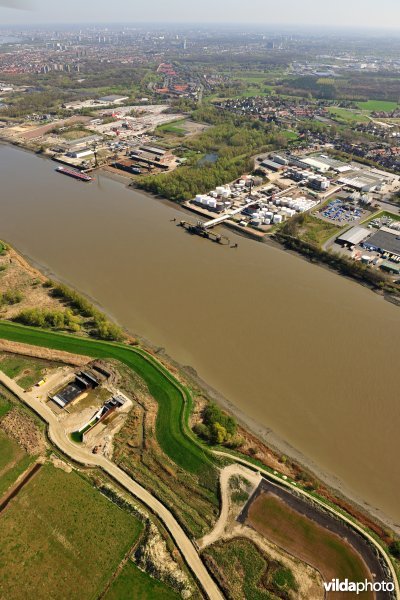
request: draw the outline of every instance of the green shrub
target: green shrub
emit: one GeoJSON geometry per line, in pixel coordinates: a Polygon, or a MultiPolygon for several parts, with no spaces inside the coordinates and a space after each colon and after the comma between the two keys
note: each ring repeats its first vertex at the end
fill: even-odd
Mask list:
{"type": "Polygon", "coordinates": [[[389,549],[390,553],[396,558],[400,560],[400,540],[396,540],[390,544],[389,549]]]}
{"type": "Polygon", "coordinates": [[[22,324],[30,326],[62,330],[66,329],[75,332],[81,331],[81,319],[70,310],[54,310],[33,308],[23,310],[16,316],[14,320],[22,324]]]}
{"type": "Polygon", "coordinates": [[[0,304],[7,305],[14,305],[20,303],[23,299],[23,293],[18,290],[10,290],[1,294],[0,292],[0,304]]]}

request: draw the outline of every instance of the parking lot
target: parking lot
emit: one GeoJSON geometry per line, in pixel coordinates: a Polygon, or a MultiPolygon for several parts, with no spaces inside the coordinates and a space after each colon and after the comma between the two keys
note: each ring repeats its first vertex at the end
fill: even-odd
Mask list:
{"type": "Polygon", "coordinates": [[[340,225],[355,223],[367,217],[370,213],[361,207],[344,199],[336,198],[323,207],[317,214],[319,217],[340,225]]]}

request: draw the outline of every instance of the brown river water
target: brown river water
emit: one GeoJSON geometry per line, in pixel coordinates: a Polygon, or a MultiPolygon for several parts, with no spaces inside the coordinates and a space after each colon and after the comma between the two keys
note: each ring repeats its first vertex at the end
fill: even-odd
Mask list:
{"type": "Polygon", "coordinates": [[[227,233],[240,248],[234,249],[191,236],[170,220],[183,214],[168,204],[125,188],[122,184],[101,175],[89,185],[55,173],[56,164],[17,149],[0,145],[0,236],[50,272],[96,300],[118,323],[166,350],[169,355],[182,364],[192,366],[206,382],[221,393],[257,425],[269,429],[292,446],[349,495],[360,498],[394,522],[400,524],[400,428],[399,357],[400,309],[360,285],[271,246],[227,233]]]}

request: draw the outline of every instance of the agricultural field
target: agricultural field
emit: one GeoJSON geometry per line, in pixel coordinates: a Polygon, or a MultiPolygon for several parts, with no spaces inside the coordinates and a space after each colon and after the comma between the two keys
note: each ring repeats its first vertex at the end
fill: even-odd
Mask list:
{"type": "Polygon", "coordinates": [[[360,109],[369,111],[374,112],[374,111],[381,112],[379,111],[386,112],[390,112],[398,108],[398,103],[389,101],[375,100],[368,100],[370,101],[358,102],[357,105],[360,109]]]}
{"type": "Polygon", "coordinates": [[[282,598],[295,600],[298,585],[291,571],[277,562],[268,559],[251,541],[242,538],[238,538],[233,540],[217,543],[208,548],[203,554],[208,566],[219,582],[227,597],[233,600],[241,600],[245,598],[253,600],[275,600],[282,598]]]}
{"type": "Polygon", "coordinates": [[[104,600],[177,600],[182,597],[164,584],[156,580],[146,573],[140,570],[132,561],[128,561],[110,587],[104,596],[104,600]]]}
{"type": "MultiPolygon", "coordinates": [[[[17,479],[30,465],[33,462],[34,458],[26,453],[17,442],[9,437],[0,428],[0,497],[12,486],[17,479]]],[[[4,405],[2,400],[0,397],[0,410],[4,405]]]]}
{"type": "MultiPolygon", "coordinates": [[[[272,493],[262,492],[252,503],[248,510],[246,523],[266,538],[297,558],[306,562],[319,570],[325,581],[330,581],[333,577],[342,580],[347,578],[351,581],[364,581],[370,575],[367,567],[359,555],[349,544],[334,533],[323,527],[287,504],[283,499],[272,493]]],[[[373,593],[365,593],[363,598],[373,598],[373,593]]]]}
{"type": "Polygon", "coordinates": [[[74,472],[69,473],[46,464],[14,498],[2,515],[0,521],[0,537],[2,541],[0,551],[0,596],[12,600],[30,597],[40,600],[50,598],[55,600],[64,598],[86,600],[97,598],[126,554],[139,538],[142,526],[139,521],[110,502],[86,481],[74,472]]]}
{"type": "Polygon", "coordinates": [[[15,482],[33,462],[35,458],[35,454],[30,454],[14,439],[8,435],[1,427],[1,422],[4,417],[9,414],[14,406],[13,398],[6,389],[0,386],[0,496],[1,498],[15,482]]]}
{"type": "Polygon", "coordinates": [[[57,363],[43,360],[36,358],[31,358],[23,356],[6,353],[0,353],[0,370],[8,376],[13,379],[25,390],[31,387],[43,378],[49,369],[57,368],[60,365],[57,363]]]}

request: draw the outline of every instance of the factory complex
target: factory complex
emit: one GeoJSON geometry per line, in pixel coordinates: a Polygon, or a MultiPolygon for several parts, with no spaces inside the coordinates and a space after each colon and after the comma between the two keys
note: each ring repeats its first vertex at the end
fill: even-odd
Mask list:
{"type": "Polygon", "coordinates": [[[386,272],[398,275],[400,274],[400,215],[393,213],[388,213],[384,212],[374,218],[369,220],[349,229],[344,230],[336,239],[334,243],[334,249],[344,253],[354,259],[372,267],[376,267],[386,272]]]}
{"type": "Polygon", "coordinates": [[[396,175],[369,168],[355,162],[347,163],[322,153],[315,154],[272,154],[256,158],[256,176],[245,175],[238,180],[229,184],[219,186],[205,194],[198,194],[185,205],[204,217],[226,216],[226,221],[261,232],[269,233],[274,225],[279,225],[298,214],[312,211],[320,218],[343,226],[352,222],[356,223],[369,216],[372,209],[387,195],[400,189],[400,178],[396,175]]]}

